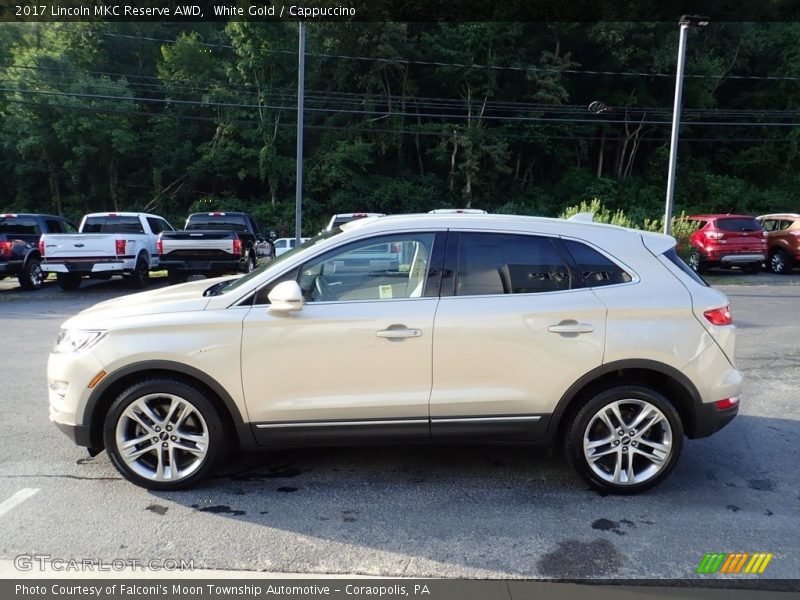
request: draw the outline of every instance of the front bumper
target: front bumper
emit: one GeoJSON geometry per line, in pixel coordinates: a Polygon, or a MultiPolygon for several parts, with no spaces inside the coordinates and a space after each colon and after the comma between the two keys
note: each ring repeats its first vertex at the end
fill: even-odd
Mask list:
{"type": "Polygon", "coordinates": [[[55,426],[72,440],[77,446],[90,447],[92,446],[91,441],[90,429],[88,426],[80,425],[71,425],[54,421],[55,426]]]}
{"type": "Polygon", "coordinates": [[[89,440],[90,418],[85,413],[87,401],[92,391],[87,385],[104,369],[91,351],[72,353],[53,353],[49,355],[47,372],[49,395],[49,419],[63,432],[78,445],[90,446],[89,440]]]}

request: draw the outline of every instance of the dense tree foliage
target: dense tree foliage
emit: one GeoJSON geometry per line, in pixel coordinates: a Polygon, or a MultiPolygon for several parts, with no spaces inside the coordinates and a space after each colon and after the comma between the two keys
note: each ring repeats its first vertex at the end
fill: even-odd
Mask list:
{"type": "MultiPolygon", "coordinates": [[[[610,211],[622,210],[637,222],[660,216],[664,198],[678,31],[674,23],[440,23],[313,23],[308,26],[304,181],[305,233],[315,233],[331,213],[364,210],[392,213],[469,206],[510,213],[555,215],[584,200],[599,198],[610,211]]],[[[190,211],[217,208],[249,210],[282,235],[293,231],[295,183],[297,24],[240,22],[195,24],[75,23],[0,24],[0,210],[56,212],[75,218],[90,210],[150,210],[180,224],[190,211]]],[[[689,35],[676,205],[678,212],[799,210],[794,192],[800,185],[800,23],[714,23],[689,35]]]]}

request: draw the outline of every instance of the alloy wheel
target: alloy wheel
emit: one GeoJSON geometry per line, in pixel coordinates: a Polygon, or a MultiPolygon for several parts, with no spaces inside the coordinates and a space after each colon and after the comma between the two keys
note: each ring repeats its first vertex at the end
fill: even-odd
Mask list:
{"type": "Polygon", "coordinates": [[[117,422],[115,433],[115,444],[120,457],[134,473],[152,482],[175,482],[187,478],[200,468],[207,457],[210,439],[208,426],[202,414],[191,402],[175,394],[158,393],[145,395],[132,402],[122,413],[117,422]]]}
{"type": "Polygon", "coordinates": [[[587,464],[596,476],[609,483],[621,486],[641,484],[657,476],[669,462],[673,452],[673,433],[669,421],[661,410],[649,402],[639,399],[622,399],[605,405],[592,416],[583,434],[583,453],[587,464]]]}

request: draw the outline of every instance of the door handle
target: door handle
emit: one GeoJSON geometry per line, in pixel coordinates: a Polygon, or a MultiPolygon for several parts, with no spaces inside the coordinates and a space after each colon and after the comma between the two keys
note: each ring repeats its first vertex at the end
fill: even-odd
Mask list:
{"type": "Polygon", "coordinates": [[[589,333],[594,331],[593,325],[574,321],[562,321],[561,323],[548,327],[549,332],[561,334],[574,334],[589,333]]]}
{"type": "Polygon", "coordinates": [[[422,336],[422,330],[418,329],[410,329],[403,326],[400,327],[393,326],[376,332],[376,336],[380,338],[393,339],[402,339],[422,336]]]}

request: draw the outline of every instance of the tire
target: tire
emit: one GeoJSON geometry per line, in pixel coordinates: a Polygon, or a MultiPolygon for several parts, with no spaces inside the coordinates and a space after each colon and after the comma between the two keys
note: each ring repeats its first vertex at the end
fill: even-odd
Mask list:
{"type": "Polygon", "coordinates": [[[225,438],[222,420],[214,405],[204,392],[190,384],[165,378],[155,378],[138,383],[125,390],[114,402],[105,418],[103,435],[107,452],[115,468],[131,483],[150,490],[167,491],[183,489],[193,486],[209,475],[221,457],[225,438]]]}
{"type": "Polygon", "coordinates": [[[18,282],[23,290],[38,290],[42,288],[46,274],[42,271],[41,262],[38,258],[32,257],[24,264],[22,271],[18,275],[18,282]]]}
{"type": "Polygon", "coordinates": [[[696,273],[700,274],[704,273],[707,269],[707,264],[703,260],[701,255],[697,249],[692,249],[689,254],[688,258],[687,263],[696,273]]]}
{"type": "Polygon", "coordinates": [[[791,270],[792,266],[789,258],[785,252],[779,249],[774,252],[770,257],[768,265],[769,265],[769,270],[777,274],[788,274],[791,270]]]}
{"type": "Polygon", "coordinates": [[[80,287],[82,279],[80,275],[72,273],[57,273],[57,283],[64,291],[72,291],[76,290],[80,287]]]}
{"type": "Polygon", "coordinates": [[[249,273],[256,269],[257,265],[257,258],[253,249],[247,253],[246,260],[245,272],[249,273]]]}
{"type": "Polygon", "coordinates": [[[655,486],[668,476],[677,462],[683,443],[683,425],[675,407],[659,392],[646,386],[631,385],[615,387],[598,394],[581,407],[568,427],[564,441],[564,448],[567,459],[578,475],[594,488],[603,492],[623,495],[639,493],[655,486]],[[621,428],[617,413],[627,427],[621,428]],[[636,418],[644,418],[645,427],[641,429],[642,424],[636,418]]]}
{"type": "Polygon", "coordinates": [[[188,280],[188,276],[185,271],[175,270],[168,270],[168,285],[174,285],[184,283],[188,280]]]}
{"type": "Polygon", "coordinates": [[[757,274],[761,269],[761,263],[751,263],[742,266],[743,272],[749,274],[757,274]]]}
{"type": "Polygon", "coordinates": [[[143,255],[140,254],[137,259],[134,269],[128,276],[128,279],[132,287],[139,289],[144,289],[149,284],[149,267],[147,262],[143,255]]]}

